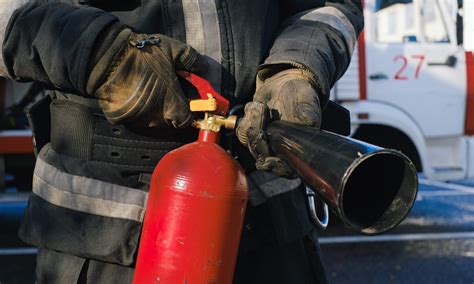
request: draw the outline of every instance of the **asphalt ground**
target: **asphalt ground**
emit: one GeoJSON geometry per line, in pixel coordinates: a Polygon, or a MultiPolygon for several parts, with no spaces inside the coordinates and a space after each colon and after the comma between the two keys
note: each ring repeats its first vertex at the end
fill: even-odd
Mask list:
{"type": "MultiPolygon", "coordinates": [[[[420,188],[416,203],[409,215],[397,228],[383,235],[370,237],[358,235],[348,230],[339,222],[331,221],[328,229],[320,234],[320,242],[328,278],[331,283],[463,283],[474,284],[474,181],[466,180],[449,183],[437,182],[421,179],[420,188]]],[[[26,205],[25,196],[16,197],[3,195],[0,200],[0,284],[21,283],[34,283],[35,250],[20,242],[16,236],[22,209],[26,205]]]]}
{"type": "Polygon", "coordinates": [[[421,179],[419,191],[415,205],[406,219],[395,229],[382,235],[372,237],[356,235],[344,228],[339,224],[328,228],[327,232],[320,232],[321,247],[328,276],[331,283],[463,283],[474,284],[474,181],[457,181],[453,183],[437,182],[421,179]]]}

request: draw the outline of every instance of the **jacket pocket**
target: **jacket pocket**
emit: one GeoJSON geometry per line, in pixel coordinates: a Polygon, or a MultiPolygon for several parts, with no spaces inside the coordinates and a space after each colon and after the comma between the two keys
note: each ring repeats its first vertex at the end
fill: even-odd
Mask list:
{"type": "Polygon", "coordinates": [[[33,178],[33,189],[19,233],[20,237],[26,242],[39,247],[87,258],[125,265],[132,265],[137,250],[147,197],[147,192],[86,177],[71,174],[65,171],[64,164],[71,166],[75,161],[80,168],[85,161],[74,159],[53,165],[48,162],[48,156],[57,155],[48,144],[43,149],[38,157],[33,178]]]}

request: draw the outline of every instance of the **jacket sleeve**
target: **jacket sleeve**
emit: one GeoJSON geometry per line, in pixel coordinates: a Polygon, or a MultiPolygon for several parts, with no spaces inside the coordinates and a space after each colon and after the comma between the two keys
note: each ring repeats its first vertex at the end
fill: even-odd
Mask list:
{"type": "Polygon", "coordinates": [[[335,83],[344,73],[348,66],[358,37],[364,25],[361,1],[354,0],[337,0],[327,1],[322,7],[312,8],[309,2],[314,3],[318,1],[286,0],[280,3],[282,13],[291,13],[284,21],[267,58],[264,64],[260,66],[260,70],[265,70],[275,65],[288,65],[297,67],[308,71],[320,95],[321,105],[325,106],[328,100],[330,90],[335,83]]]}
{"type": "MultiPolygon", "coordinates": [[[[0,47],[2,47],[6,28],[11,17],[15,10],[19,8],[28,2],[28,0],[2,0],[0,6],[0,47]]],[[[1,51],[0,54],[0,77],[8,77],[8,73],[3,58],[1,51]]]]}
{"type": "Polygon", "coordinates": [[[3,55],[3,60],[9,76],[17,81],[38,81],[54,88],[78,94],[87,95],[86,87],[89,73],[95,58],[103,52],[98,46],[110,46],[104,42],[116,40],[124,27],[115,16],[98,9],[88,7],[78,8],[66,3],[47,3],[33,2],[23,6],[15,11],[11,17],[5,32],[2,51],[3,55]]]}

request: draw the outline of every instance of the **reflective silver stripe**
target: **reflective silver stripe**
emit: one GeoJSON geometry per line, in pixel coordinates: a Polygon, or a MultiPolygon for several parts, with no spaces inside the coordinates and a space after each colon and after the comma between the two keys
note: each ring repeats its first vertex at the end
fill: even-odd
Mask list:
{"type": "Polygon", "coordinates": [[[355,30],[353,26],[347,17],[339,10],[337,8],[328,6],[316,9],[309,12],[299,18],[303,20],[315,21],[327,24],[342,33],[347,44],[350,50],[349,51],[351,55],[352,55],[357,39],[357,35],[355,30]]]}
{"type": "Polygon", "coordinates": [[[39,158],[38,157],[36,164],[34,174],[57,188],[74,193],[113,201],[121,203],[132,204],[144,206],[146,202],[147,194],[146,192],[136,189],[109,183],[94,179],[78,176],[63,172],[39,158]]]}
{"type": "Polygon", "coordinates": [[[190,45],[195,48],[198,52],[203,53],[205,49],[204,38],[204,28],[200,10],[200,6],[198,1],[190,0],[182,0],[185,23],[186,37],[186,43],[190,45]]]}
{"type": "Polygon", "coordinates": [[[84,177],[72,175],[61,171],[38,158],[33,177],[33,192],[43,199],[55,205],[70,209],[92,214],[108,217],[132,220],[139,222],[143,221],[147,197],[147,193],[139,190],[84,177]]]}
{"type": "MultiPolygon", "coordinates": [[[[28,2],[28,0],[0,0],[0,47],[1,47],[0,51],[3,50],[3,45],[6,28],[11,16],[15,10],[19,8],[28,2]]],[[[0,77],[8,77],[8,73],[4,63],[2,52],[0,52],[0,77]]]]}
{"type": "Polygon", "coordinates": [[[212,84],[215,89],[220,92],[221,90],[221,69],[222,57],[220,33],[217,10],[214,0],[206,0],[202,1],[196,0],[182,0],[184,18],[185,22],[186,36],[186,43],[190,45],[206,57],[209,64],[209,69],[205,76],[212,84]]]}

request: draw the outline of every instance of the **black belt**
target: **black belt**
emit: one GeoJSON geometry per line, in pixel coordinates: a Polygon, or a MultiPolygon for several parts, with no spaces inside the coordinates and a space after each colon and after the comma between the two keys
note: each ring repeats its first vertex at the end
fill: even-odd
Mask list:
{"type": "Polygon", "coordinates": [[[51,104],[51,146],[56,152],[85,160],[98,161],[112,165],[136,167],[143,167],[151,172],[160,159],[168,152],[184,144],[195,140],[195,131],[191,129],[147,129],[130,128],[124,125],[112,125],[107,120],[100,109],[65,99],[54,99],[51,104]]]}

